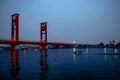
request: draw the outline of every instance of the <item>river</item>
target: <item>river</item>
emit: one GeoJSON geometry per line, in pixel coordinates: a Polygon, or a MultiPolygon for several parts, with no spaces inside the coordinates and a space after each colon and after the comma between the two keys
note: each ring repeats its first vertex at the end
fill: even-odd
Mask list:
{"type": "Polygon", "coordinates": [[[24,50],[0,50],[0,80],[120,80],[120,49],[117,49],[117,53],[114,52],[114,49],[110,48],[106,48],[106,53],[103,48],[90,48],[88,49],[82,48],[78,50],[80,50],[80,53],[76,54],[73,53],[72,49],[53,49],[37,50],[32,49],[24,50]]]}

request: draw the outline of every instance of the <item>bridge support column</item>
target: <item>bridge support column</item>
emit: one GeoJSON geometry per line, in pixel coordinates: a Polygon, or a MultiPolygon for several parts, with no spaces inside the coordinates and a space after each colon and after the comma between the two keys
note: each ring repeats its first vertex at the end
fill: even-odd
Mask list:
{"type": "Polygon", "coordinates": [[[11,15],[12,19],[11,26],[11,41],[18,41],[19,39],[19,14],[15,14],[11,15]]]}
{"type": "Polygon", "coordinates": [[[46,47],[47,43],[47,22],[42,22],[44,23],[40,23],[40,49],[42,49],[46,47]]]}
{"type": "MultiPolygon", "coordinates": [[[[11,20],[12,20],[11,25],[11,41],[14,42],[18,42],[19,40],[19,13],[18,15],[17,13],[10,16],[12,17],[11,20]]],[[[11,45],[11,48],[14,48],[15,47],[15,43],[14,45],[11,45]]],[[[17,44],[16,43],[16,45],[17,45],[17,44]]]]}

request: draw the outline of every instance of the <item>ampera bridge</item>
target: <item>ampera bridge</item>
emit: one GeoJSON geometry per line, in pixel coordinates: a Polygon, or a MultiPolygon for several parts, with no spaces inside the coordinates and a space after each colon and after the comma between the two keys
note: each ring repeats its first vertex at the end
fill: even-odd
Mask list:
{"type": "Polygon", "coordinates": [[[48,45],[52,45],[63,46],[70,46],[81,45],[79,44],[65,42],[49,42],[47,36],[48,36],[47,33],[47,22],[44,22],[40,23],[40,41],[39,42],[37,41],[38,42],[34,41],[23,41],[19,40],[19,14],[15,13],[16,14],[11,15],[11,40],[0,40],[0,44],[4,44],[11,45],[11,48],[15,48],[17,45],[22,44],[40,45],[40,49],[44,48],[48,45]]]}

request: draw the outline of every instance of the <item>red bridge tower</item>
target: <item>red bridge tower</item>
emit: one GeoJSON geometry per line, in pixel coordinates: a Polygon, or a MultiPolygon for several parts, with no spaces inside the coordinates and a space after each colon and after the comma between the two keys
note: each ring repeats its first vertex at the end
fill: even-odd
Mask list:
{"type": "Polygon", "coordinates": [[[11,41],[13,41],[18,42],[19,40],[19,14],[14,14],[10,16],[12,17],[11,29],[11,41]]]}
{"type": "Polygon", "coordinates": [[[44,44],[42,45],[40,45],[40,49],[44,48],[47,44],[47,22],[43,22],[42,24],[41,22],[40,28],[41,26],[40,35],[40,43],[44,44]]]}

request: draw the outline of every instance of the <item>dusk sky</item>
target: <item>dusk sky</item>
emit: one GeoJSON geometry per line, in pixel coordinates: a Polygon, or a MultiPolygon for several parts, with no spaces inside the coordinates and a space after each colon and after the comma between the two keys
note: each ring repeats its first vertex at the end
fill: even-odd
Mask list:
{"type": "Polygon", "coordinates": [[[15,13],[16,13],[20,14],[19,19],[20,17],[20,21],[19,28],[20,40],[37,41],[39,41],[40,35],[40,23],[43,22],[48,22],[48,41],[53,42],[71,42],[75,40],[76,42],[81,43],[101,43],[99,42],[109,43],[109,41],[115,40],[116,42],[120,42],[120,0],[0,0],[0,40],[2,39],[6,40],[10,39],[11,31],[10,33],[11,25],[11,15],[15,13]]]}

